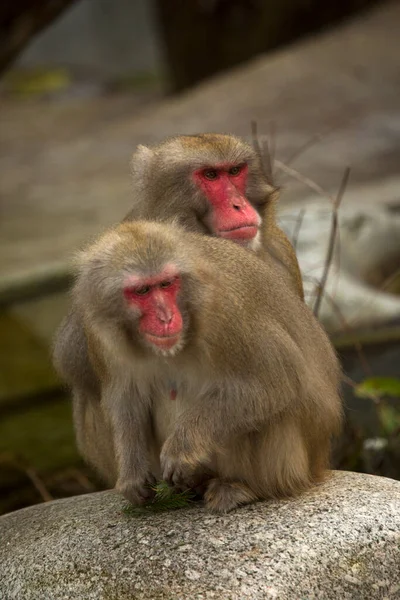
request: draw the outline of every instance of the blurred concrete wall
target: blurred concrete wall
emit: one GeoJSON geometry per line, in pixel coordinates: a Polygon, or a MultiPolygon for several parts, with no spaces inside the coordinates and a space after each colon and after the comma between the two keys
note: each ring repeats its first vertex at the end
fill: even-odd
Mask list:
{"type": "Polygon", "coordinates": [[[95,73],[114,76],[144,72],[158,71],[161,64],[161,53],[153,15],[153,3],[149,0],[81,0],[71,8],[57,21],[37,37],[23,53],[17,62],[17,66],[29,67],[63,65],[71,67],[81,67],[91,70],[95,73]]]}

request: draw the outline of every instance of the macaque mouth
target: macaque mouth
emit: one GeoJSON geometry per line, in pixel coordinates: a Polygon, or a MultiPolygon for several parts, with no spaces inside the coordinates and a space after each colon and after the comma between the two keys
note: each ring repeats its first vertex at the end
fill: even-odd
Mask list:
{"type": "Polygon", "coordinates": [[[170,349],[177,344],[180,339],[180,333],[171,335],[160,336],[152,334],[148,332],[142,332],[146,340],[153,345],[157,346],[158,348],[165,349],[170,349]]]}
{"type": "Polygon", "coordinates": [[[258,233],[259,229],[257,225],[253,224],[242,226],[226,230],[219,230],[218,233],[219,237],[226,239],[233,240],[250,240],[255,238],[258,233]]]}

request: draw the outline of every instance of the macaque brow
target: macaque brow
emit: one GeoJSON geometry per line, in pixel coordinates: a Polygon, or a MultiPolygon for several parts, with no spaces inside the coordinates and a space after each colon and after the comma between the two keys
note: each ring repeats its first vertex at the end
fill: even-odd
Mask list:
{"type": "Polygon", "coordinates": [[[127,289],[136,289],[144,287],[148,287],[152,288],[163,284],[165,288],[166,283],[170,284],[180,276],[176,268],[172,265],[167,265],[163,271],[155,275],[148,276],[138,275],[134,275],[132,274],[126,277],[123,283],[123,287],[127,289]]]}
{"type": "Polygon", "coordinates": [[[217,163],[207,164],[196,171],[201,173],[208,170],[229,171],[229,169],[234,168],[242,168],[246,166],[246,162],[225,162],[221,163],[217,163]]]}

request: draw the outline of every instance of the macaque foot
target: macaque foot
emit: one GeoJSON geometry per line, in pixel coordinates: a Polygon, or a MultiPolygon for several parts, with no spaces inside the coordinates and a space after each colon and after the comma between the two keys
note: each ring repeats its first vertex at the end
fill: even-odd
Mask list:
{"type": "Polygon", "coordinates": [[[116,490],[120,493],[133,505],[142,505],[153,499],[155,495],[155,490],[152,488],[155,486],[156,482],[155,478],[149,473],[144,479],[133,479],[119,480],[116,486],[116,490]]]}
{"type": "Polygon", "coordinates": [[[226,513],[241,505],[247,504],[257,500],[257,495],[244,483],[232,481],[226,481],[219,479],[212,479],[209,484],[206,492],[204,496],[205,503],[207,508],[214,512],[222,513],[226,513]]]}
{"type": "Polygon", "coordinates": [[[178,436],[174,435],[167,439],[162,449],[160,457],[161,466],[164,480],[177,489],[193,489],[201,485],[207,477],[205,464],[208,458],[199,452],[184,450],[178,436]]]}

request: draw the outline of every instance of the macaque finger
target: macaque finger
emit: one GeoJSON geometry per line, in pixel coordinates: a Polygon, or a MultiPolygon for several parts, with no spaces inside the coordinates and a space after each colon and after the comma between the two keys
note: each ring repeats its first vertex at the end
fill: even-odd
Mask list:
{"type": "Polygon", "coordinates": [[[133,480],[119,480],[117,483],[116,488],[132,505],[142,505],[154,498],[156,492],[154,488],[156,481],[154,477],[150,473],[143,481],[133,480]]]}

